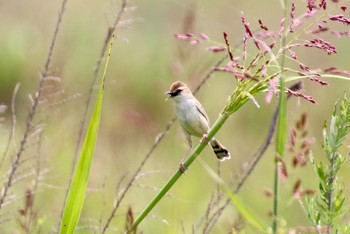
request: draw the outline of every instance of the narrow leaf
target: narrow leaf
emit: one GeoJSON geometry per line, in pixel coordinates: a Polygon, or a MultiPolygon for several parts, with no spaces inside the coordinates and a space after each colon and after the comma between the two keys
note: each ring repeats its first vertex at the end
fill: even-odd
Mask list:
{"type": "Polygon", "coordinates": [[[104,72],[102,81],[100,87],[99,93],[90,121],[88,128],[75,170],[73,176],[62,217],[60,229],[60,234],[69,234],[73,233],[79,220],[82,209],[84,203],[90,170],[94,154],[100,120],[105,80],[106,70],[107,68],[113,41],[114,37],[112,37],[111,42],[109,49],[104,72]]]}

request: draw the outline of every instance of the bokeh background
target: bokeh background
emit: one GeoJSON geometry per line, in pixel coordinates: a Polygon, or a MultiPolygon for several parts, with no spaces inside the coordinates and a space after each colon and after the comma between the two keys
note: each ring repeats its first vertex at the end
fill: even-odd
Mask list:
{"type": "MultiPolygon", "coordinates": [[[[209,53],[205,48],[214,44],[209,43],[196,46],[175,39],[173,34],[182,32],[205,33],[214,41],[223,43],[222,32],[227,32],[232,45],[239,43],[243,37],[244,30],[240,18],[241,10],[253,29],[258,27],[257,19],[262,19],[268,27],[278,30],[283,11],[278,0],[256,1],[141,1],[133,0],[128,2],[128,6],[116,34],[116,39],[108,69],[102,116],[95,156],[91,171],[89,189],[77,233],[99,233],[97,228],[104,225],[113,207],[118,194],[124,187],[161,132],[174,115],[172,102],[165,102],[164,93],[173,81],[180,80],[187,82],[194,89],[215,64],[224,54],[209,53]]],[[[50,100],[41,102],[35,121],[43,130],[39,151],[37,137],[32,137],[26,148],[25,155],[28,159],[21,170],[23,175],[30,174],[37,164],[35,158],[40,157],[40,169],[46,172],[41,176],[34,203],[41,233],[53,232],[57,229],[77,145],[77,138],[88,92],[93,76],[93,70],[100,53],[107,30],[120,8],[120,0],[107,0],[101,1],[87,0],[83,1],[68,1],[52,58],[50,76],[60,78],[60,82],[53,81],[44,94],[48,97],[55,94],[50,100]]],[[[10,107],[14,88],[19,82],[20,86],[15,102],[16,130],[8,156],[1,168],[2,176],[8,171],[15,148],[22,136],[30,104],[29,94],[33,96],[38,87],[39,75],[43,69],[60,7],[61,1],[10,1],[0,0],[0,103],[10,107]]],[[[205,162],[216,171],[218,163],[210,148],[205,150],[200,158],[180,180],[140,226],[144,233],[182,233],[184,228],[188,234],[194,227],[200,233],[200,225],[211,197],[217,186],[199,161],[205,162]]],[[[258,149],[265,139],[276,103],[276,98],[269,104],[264,103],[264,94],[256,97],[261,106],[259,109],[250,102],[230,118],[216,137],[231,150],[232,159],[220,164],[221,177],[229,184],[233,183],[242,166],[258,149]]],[[[127,207],[131,206],[137,216],[177,168],[187,148],[187,143],[177,122],[148,160],[139,177],[127,194],[111,225],[110,233],[120,233],[124,226],[127,207]]],[[[322,160],[321,141],[323,122],[329,119],[335,102],[350,88],[349,81],[328,79],[329,86],[322,87],[314,83],[305,82],[305,93],[317,99],[317,105],[293,97],[288,104],[288,122],[290,130],[303,112],[308,114],[308,135],[316,140],[313,149],[316,160],[322,160]]],[[[274,154],[272,145],[254,170],[238,196],[266,225],[270,225],[272,219],[268,215],[272,208],[272,199],[264,194],[273,185],[274,154]]],[[[316,189],[318,185],[316,176],[311,165],[296,169],[291,168],[292,155],[287,155],[285,160],[290,169],[288,181],[281,183],[281,198],[280,215],[288,227],[306,226],[311,225],[298,201],[293,199],[292,192],[294,182],[301,178],[303,188],[316,189]]],[[[202,88],[197,96],[207,111],[212,123],[217,118],[235,85],[235,78],[226,74],[214,74],[202,88]]],[[[325,37],[336,45],[338,53],[331,56],[315,49],[298,51],[299,59],[312,68],[323,68],[335,65],[341,69],[349,69],[349,38],[339,38],[329,35],[325,37]]],[[[18,198],[2,209],[0,228],[2,233],[22,233],[18,221],[19,211],[24,205],[24,193],[38,176],[28,175],[11,188],[11,196],[18,198]]],[[[238,218],[237,211],[233,206],[229,206],[214,228],[212,233],[228,233],[238,218]]],[[[0,126],[0,150],[4,153],[11,132],[12,116],[8,107],[0,126]]],[[[341,172],[348,195],[350,187],[346,180],[350,175],[347,166],[341,172]]],[[[305,1],[297,1],[297,15],[306,10],[305,1]]],[[[338,31],[349,29],[337,23],[338,31]]],[[[96,97],[97,85],[92,97],[96,97]]],[[[252,228],[246,233],[255,233],[252,228]]]]}

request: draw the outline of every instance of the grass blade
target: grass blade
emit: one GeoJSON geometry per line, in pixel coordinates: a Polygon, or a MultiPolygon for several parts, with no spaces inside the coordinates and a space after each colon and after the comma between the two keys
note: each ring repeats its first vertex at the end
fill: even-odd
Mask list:
{"type": "MultiPolygon", "coordinates": [[[[281,71],[280,83],[279,102],[278,107],[279,109],[278,114],[277,125],[275,149],[276,149],[276,154],[281,157],[284,155],[285,145],[286,140],[287,136],[287,98],[285,91],[285,82],[284,71],[285,67],[286,51],[285,48],[282,53],[280,72],[281,71]]],[[[274,177],[274,189],[273,212],[273,216],[272,230],[273,234],[277,234],[278,224],[279,190],[279,164],[276,160],[275,166],[274,177]]],[[[282,42],[281,47],[284,48],[286,47],[287,28],[286,24],[286,20],[288,11],[286,6],[289,4],[289,0],[284,0],[284,31],[282,37],[282,42]]]]}
{"type": "Polygon", "coordinates": [[[94,154],[101,114],[101,108],[102,104],[105,80],[106,70],[108,66],[109,59],[113,43],[114,37],[112,37],[111,42],[109,49],[104,72],[102,81],[100,87],[99,94],[96,101],[94,109],[82,147],[77,165],[74,172],[71,185],[69,191],[64,210],[60,228],[60,234],[69,234],[73,233],[79,220],[82,208],[84,203],[90,170],[94,154]]]}

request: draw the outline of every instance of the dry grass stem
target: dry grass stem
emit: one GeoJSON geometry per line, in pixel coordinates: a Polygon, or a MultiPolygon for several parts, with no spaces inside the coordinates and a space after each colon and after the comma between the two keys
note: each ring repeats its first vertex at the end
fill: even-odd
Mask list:
{"type": "Polygon", "coordinates": [[[39,102],[41,96],[45,81],[45,77],[47,77],[49,71],[49,67],[51,63],[52,56],[62,19],[65,11],[65,7],[67,0],[62,1],[61,9],[59,13],[58,18],[50,45],[49,50],[45,64],[44,70],[40,76],[39,86],[37,91],[34,96],[31,109],[28,114],[25,129],[13,162],[11,168],[8,178],[3,187],[2,192],[0,199],[0,211],[7,196],[9,189],[12,185],[21,157],[23,153],[29,136],[32,128],[34,124],[33,125],[33,120],[36,113],[39,102]]]}

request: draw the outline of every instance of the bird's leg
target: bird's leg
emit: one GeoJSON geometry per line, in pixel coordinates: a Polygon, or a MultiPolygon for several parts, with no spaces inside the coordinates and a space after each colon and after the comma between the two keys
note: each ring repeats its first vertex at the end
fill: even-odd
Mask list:
{"type": "Polygon", "coordinates": [[[200,143],[204,143],[203,142],[207,144],[209,144],[207,135],[205,134],[203,134],[202,139],[201,137],[200,143]]]}
{"type": "Polygon", "coordinates": [[[184,174],[184,173],[186,170],[185,166],[184,168],[184,163],[186,160],[190,151],[191,151],[192,147],[192,140],[189,140],[189,147],[185,155],[182,159],[179,166],[179,171],[184,174]]]}

